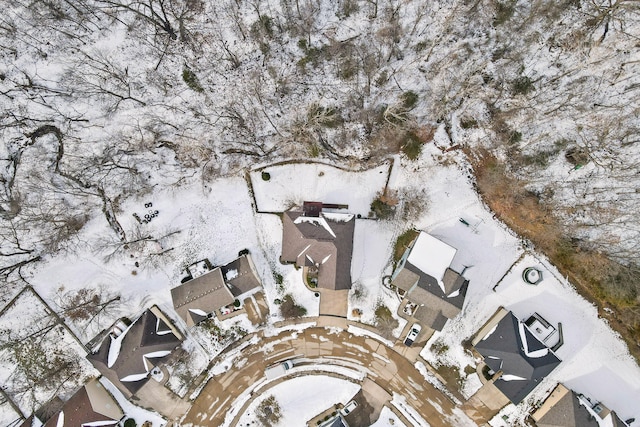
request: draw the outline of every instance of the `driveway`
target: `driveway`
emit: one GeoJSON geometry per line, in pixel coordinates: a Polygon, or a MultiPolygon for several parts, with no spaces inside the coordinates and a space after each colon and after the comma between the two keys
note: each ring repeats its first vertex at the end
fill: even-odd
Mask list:
{"type": "MultiPolygon", "coordinates": [[[[330,361],[335,364],[348,363],[354,366],[361,366],[364,372],[369,372],[367,378],[375,383],[381,390],[375,394],[380,395],[397,393],[406,397],[405,405],[410,406],[434,427],[459,426],[471,422],[447,396],[427,382],[414,365],[403,356],[373,338],[355,335],[343,330],[339,331],[316,327],[312,327],[293,334],[288,329],[273,337],[265,337],[258,331],[256,342],[243,349],[242,356],[238,358],[238,366],[234,366],[226,372],[213,378],[207,383],[183,421],[183,425],[202,426],[218,426],[222,424],[236,399],[247,389],[260,386],[264,379],[264,368],[278,361],[293,358],[305,358],[305,363],[314,363],[314,359],[323,358],[322,363],[330,361]]],[[[261,387],[260,394],[264,393],[273,383],[261,387]]],[[[370,384],[366,390],[373,390],[370,384]]]]}

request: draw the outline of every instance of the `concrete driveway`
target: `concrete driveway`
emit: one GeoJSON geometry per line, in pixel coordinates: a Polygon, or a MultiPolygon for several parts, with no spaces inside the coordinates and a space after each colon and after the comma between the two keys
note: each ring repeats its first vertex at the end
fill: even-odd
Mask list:
{"type": "MultiPolygon", "coordinates": [[[[339,331],[316,327],[312,327],[293,334],[288,329],[273,337],[264,337],[261,332],[257,333],[258,340],[244,349],[235,366],[224,373],[211,379],[205,386],[182,422],[183,425],[202,426],[218,426],[223,423],[235,400],[247,389],[261,385],[264,380],[264,368],[278,361],[293,358],[305,358],[308,363],[313,363],[314,359],[323,358],[323,364],[332,361],[336,364],[345,363],[362,367],[363,372],[368,372],[367,379],[374,382],[378,389],[374,394],[381,400],[380,396],[396,393],[406,397],[406,405],[410,406],[433,427],[446,426],[458,426],[471,422],[447,396],[427,382],[414,365],[403,356],[375,339],[364,336],[357,336],[343,330],[339,331]]],[[[274,383],[270,383],[261,388],[260,393],[264,393],[274,383]]],[[[375,389],[369,384],[368,390],[375,389]]]]}

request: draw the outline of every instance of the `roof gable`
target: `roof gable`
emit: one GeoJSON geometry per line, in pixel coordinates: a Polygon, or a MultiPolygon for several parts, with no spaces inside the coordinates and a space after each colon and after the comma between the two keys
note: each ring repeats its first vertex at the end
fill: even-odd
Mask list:
{"type": "Polygon", "coordinates": [[[282,215],[283,227],[283,239],[281,261],[295,263],[298,267],[309,266],[316,266],[318,270],[318,286],[322,288],[335,289],[351,289],[351,262],[355,224],[355,216],[350,214],[319,213],[317,217],[305,216],[302,211],[287,211],[282,215]]]}
{"type": "Polygon", "coordinates": [[[475,345],[476,350],[485,357],[485,361],[495,371],[496,365],[504,374],[494,383],[515,405],[523,400],[537,385],[543,379],[560,363],[560,359],[534,336],[510,311],[505,317],[475,345]]]}
{"type": "Polygon", "coordinates": [[[146,311],[119,336],[114,338],[109,334],[102,342],[97,352],[88,355],[87,359],[104,375],[121,388],[125,388],[131,393],[137,392],[148,380],[149,371],[156,365],[167,357],[181,342],[184,337],[176,335],[177,332],[162,312],[154,306],[146,311]]]}
{"type": "Polygon", "coordinates": [[[441,282],[447,269],[451,264],[458,250],[425,232],[420,233],[410,251],[407,261],[426,274],[436,279],[436,281],[441,282]]]}

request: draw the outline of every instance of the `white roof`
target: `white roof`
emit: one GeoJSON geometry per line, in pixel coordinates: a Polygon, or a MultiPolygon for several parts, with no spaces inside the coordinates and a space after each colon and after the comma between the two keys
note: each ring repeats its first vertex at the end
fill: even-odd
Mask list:
{"type": "Polygon", "coordinates": [[[432,236],[421,231],[409,255],[407,261],[425,273],[435,278],[438,282],[442,281],[445,271],[450,265],[457,251],[456,249],[432,236]]]}

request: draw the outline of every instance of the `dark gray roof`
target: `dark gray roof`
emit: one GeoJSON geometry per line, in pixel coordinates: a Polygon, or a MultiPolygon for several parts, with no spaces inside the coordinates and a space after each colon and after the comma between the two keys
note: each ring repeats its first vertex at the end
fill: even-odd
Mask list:
{"type": "Polygon", "coordinates": [[[261,285],[249,255],[244,255],[226,265],[221,267],[221,272],[233,295],[235,297],[260,287],[261,285]]]}
{"type": "Polygon", "coordinates": [[[134,394],[149,380],[147,367],[157,365],[160,361],[165,360],[168,355],[160,357],[144,357],[148,354],[165,351],[173,351],[181,342],[184,337],[175,335],[172,328],[167,324],[168,320],[155,306],[145,311],[124,333],[117,358],[111,367],[108,366],[110,348],[114,341],[109,335],[105,338],[96,352],[87,355],[87,359],[106,377],[121,389],[126,389],[129,393],[134,394]],[[122,379],[133,375],[142,376],[138,381],[121,381],[122,379]],[[156,311],[163,319],[157,316],[152,310],[156,311]]]}
{"type": "Polygon", "coordinates": [[[598,427],[599,425],[595,419],[589,412],[586,407],[579,403],[578,397],[572,390],[563,396],[554,406],[550,408],[544,416],[536,423],[538,427],[598,427]]]}
{"type": "Polygon", "coordinates": [[[343,417],[338,416],[328,427],[346,427],[346,426],[342,418],[343,417]]]}
{"type": "MultiPolygon", "coordinates": [[[[524,351],[524,345],[520,333],[519,320],[510,312],[500,320],[493,331],[492,331],[475,345],[476,350],[485,357],[485,361],[494,371],[503,370],[503,376],[494,382],[496,386],[512,403],[517,404],[521,401],[560,363],[560,359],[550,350],[546,354],[539,357],[528,356],[524,351]],[[523,379],[514,379],[518,377],[523,379]]],[[[537,350],[548,349],[545,345],[536,338],[528,329],[524,326],[524,337],[530,354],[537,350]]]]}
{"type": "Polygon", "coordinates": [[[351,277],[350,273],[355,223],[355,215],[347,221],[335,221],[321,213],[319,217],[308,217],[313,221],[326,221],[332,232],[315,222],[295,221],[304,215],[301,211],[288,211],[283,214],[283,242],[281,260],[285,262],[292,262],[299,266],[305,266],[309,263],[319,264],[318,281],[318,287],[338,290],[351,289],[351,277]]]}

